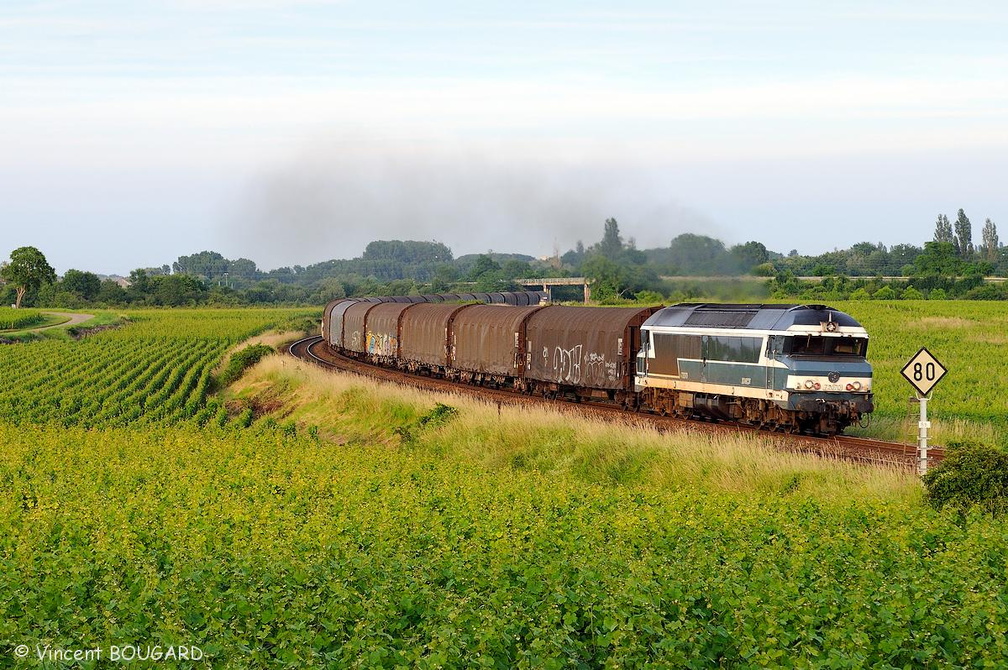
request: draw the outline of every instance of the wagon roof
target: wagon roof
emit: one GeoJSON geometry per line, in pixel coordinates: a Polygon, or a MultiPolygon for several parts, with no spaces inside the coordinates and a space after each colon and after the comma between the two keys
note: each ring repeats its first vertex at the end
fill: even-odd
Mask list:
{"type": "Polygon", "coordinates": [[[644,327],[655,326],[705,328],[729,328],[763,330],[786,330],[793,325],[817,325],[825,321],[833,321],[843,327],[862,327],[859,323],[847,314],[825,305],[757,304],[683,303],[662,309],[654,314],[645,322],[644,327]]]}
{"type": "Polygon", "coordinates": [[[611,332],[621,336],[627,327],[635,322],[639,325],[651,312],[653,308],[632,308],[557,306],[549,306],[530,316],[529,328],[549,328],[569,332],[581,332],[596,331],[611,332]]]}

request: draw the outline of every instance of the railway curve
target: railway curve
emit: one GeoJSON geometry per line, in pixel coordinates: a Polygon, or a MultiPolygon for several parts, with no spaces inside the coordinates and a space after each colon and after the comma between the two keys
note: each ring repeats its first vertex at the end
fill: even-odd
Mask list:
{"type": "MultiPolygon", "coordinates": [[[[288,346],[287,353],[296,358],[326,369],[343,371],[374,379],[427,390],[455,394],[465,394],[502,405],[532,404],[604,419],[625,421],[631,418],[665,431],[686,430],[701,430],[717,434],[754,434],[771,438],[775,447],[791,451],[816,455],[821,457],[856,461],[884,466],[916,467],[918,460],[917,445],[841,435],[821,436],[766,431],[750,426],[728,422],[715,423],[699,420],[690,420],[632,411],[608,404],[549,399],[425,376],[415,375],[395,369],[375,366],[336,353],[324,346],[320,336],[302,338],[288,346]]],[[[933,464],[944,459],[944,450],[932,447],[929,451],[929,461],[933,464]]]]}

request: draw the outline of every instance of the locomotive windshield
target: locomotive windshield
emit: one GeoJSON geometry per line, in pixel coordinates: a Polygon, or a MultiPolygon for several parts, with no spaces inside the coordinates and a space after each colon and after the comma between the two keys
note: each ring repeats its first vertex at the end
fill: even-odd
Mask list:
{"type": "Polygon", "coordinates": [[[815,335],[800,335],[785,338],[784,353],[796,356],[839,357],[855,357],[862,358],[866,357],[868,338],[844,337],[827,337],[815,335]]]}

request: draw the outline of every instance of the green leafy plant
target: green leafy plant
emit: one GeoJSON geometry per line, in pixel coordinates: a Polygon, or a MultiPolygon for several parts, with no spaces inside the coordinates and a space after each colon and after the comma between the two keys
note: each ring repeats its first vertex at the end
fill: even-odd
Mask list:
{"type": "Polygon", "coordinates": [[[966,445],[948,450],[945,459],[926,474],[922,479],[926,489],[925,499],[938,510],[948,505],[963,508],[977,506],[996,515],[1003,514],[1008,508],[1008,454],[992,448],[978,445],[966,445]]]}
{"type": "Polygon", "coordinates": [[[33,310],[15,309],[4,307],[0,307],[0,330],[13,330],[27,328],[41,323],[45,320],[43,316],[40,312],[33,310]]]}
{"type": "Polygon", "coordinates": [[[273,348],[264,344],[256,344],[245,347],[232,355],[225,369],[218,378],[219,387],[226,387],[238,379],[249,368],[255,365],[265,357],[276,352],[273,348]]]}
{"type": "Polygon", "coordinates": [[[429,412],[417,418],[414,422],[395,428],[393,432],[399,435],[402,444],[413,444],[417,438],[416,431],[430,428],[435,428],[445,424],[458,414],[457,408],[438,402],[429,412]]]}

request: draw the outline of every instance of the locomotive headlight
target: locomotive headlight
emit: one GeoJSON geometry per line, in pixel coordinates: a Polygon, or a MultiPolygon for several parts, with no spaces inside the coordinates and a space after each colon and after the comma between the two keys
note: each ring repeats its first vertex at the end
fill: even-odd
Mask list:
{"type": "Polygon", "coordinates": [[[862,384],[858,381],[856,381],[852,383],[852,385],[854,390],[861,390],[862,386],[862,384]]]}
{"type": "Polygon", "coordinates": [[[812,389],[815,383],[811,380],[806,380],[804,384],[805,388],[808,389],[812,389]]]}

